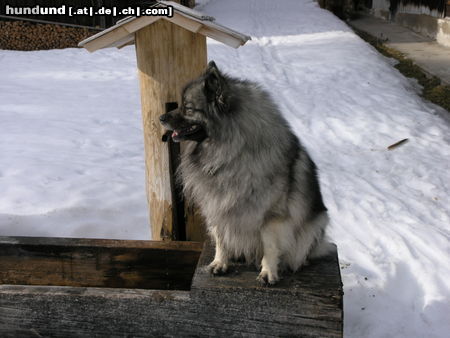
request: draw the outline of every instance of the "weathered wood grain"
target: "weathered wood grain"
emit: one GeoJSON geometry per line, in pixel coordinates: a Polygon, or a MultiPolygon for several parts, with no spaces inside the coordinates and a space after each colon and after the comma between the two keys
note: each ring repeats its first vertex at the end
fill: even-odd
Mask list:
{"type": "MultiPolygon", "coordinates": [[[[165,20],[159,20],[150,25],[144,27],[136,32],[136,51],[140,82],[146,165],[147,196],[150,208],[150,217],[152,228],[152,236],[153,240],[173,239],[172,202],[169,168],[169,153],[166,143],[161,142],[164,131],[159,121],[159,116],[165,113],[165,106],[167,102],[176,102],[180,100],[182,87],[189,81],[199,76],[206,66],[206,36],[194,33],[165,20]]],[[[187,214],[188,224],[192,224],[191,215],[187,214]]]]}
{"type": "Polygon", "coordinates": [[[266,318],[272,318],[269,320],[284,320],[287,326],[294,324],[300,336],[330,336],[335,337],[342,335],[343,311],[343,292],[337,253],[336,249],[327,256],[317,260],[312,260],[309,264],[296,273],[288,272],[283,273],[281,281],[274,286],[269,287],[261,286],[257,283],[256,278],[258,274],[256,267],[242,263],[234,263],[231,267],[230,272],[226,275],[212,277],[204,268],[213,260],[214,250],[212,244],[207,242],[198,263],[191,290],[191,298],[203,298],[203,303],[212,306],[227,309],[236,306],[240,308],[243,313],[260,312],[264,313],[266,318]]]}
{"type": "Polygon", "coordinates": [[[212,250],[208,242],[202,255],[194,277],[191,291],[74,287],[10,285],[0,285],[0,337],[36,337],[40,336],[63,337],[152,337],[156,336],[173,337],[187,336],[220,337],[342,337],[342,286],[336,252],[324,259],[316,260],[296,274],[286,275],[278,286],[268,288],[258,286],[256,282],[257,269],[238,264],[234,266],[230,275],[219,277],[211,277],[203,269],[211,258],[212,250]]]}
{"type": "Polygon", "coordinates": [[[165,243],[153,241],[129,241],[64,238],[0,237],[0,284],[50,285],[61,286],[81,286],[121,288],[164,289],[174,289],[185,290],[189,289],[196,264],[201,251],[201,244],[191,242],[177,242],[165,243]]]}

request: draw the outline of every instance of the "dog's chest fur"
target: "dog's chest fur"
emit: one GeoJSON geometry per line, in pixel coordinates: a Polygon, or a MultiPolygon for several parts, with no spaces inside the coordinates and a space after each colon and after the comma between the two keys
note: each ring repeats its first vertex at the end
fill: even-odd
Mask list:
{"type": "Polygon", "coordinates": [[[215,152],[205,147],[199,151],[200,145],[189,145],[186,150],[187,154],[182,158],[180,170],[186,195],[194,200],[199,206],[204,216],[209,220],[223,214],[227,214],[231,212],[245,195],[248,194],[247,190],[252,187],[242,184],[242,177],[236,168],[231,164],[219,159],[215,156],[215,152]]]}
{"type": "MultiPolygon", "coordinates": [[[[186,147],[180,166],[180,172],[184,187],[186,197],[198,206],[205,220],[209,231],[213,232],[223,240],[231,254],[236,257],[244,255],[248,261],[260,260],[261,248],[261,229],[268,212],[273,212],[273,205],[284,205],[283,201],[277,201],[283,197],[275,193],[267,194],[268,189],[283,190],[275,188],[283,184],[261,174],[257,174],[255,170],[251,170],[251,165],[242,167],[242,154],[233,161],[221,162],[220,149],[209,149],[205,147],[199,151],[195,144],[190,144],[186,147]]],[[[259,164],[249,159],[248,163],[259,164]]]]}

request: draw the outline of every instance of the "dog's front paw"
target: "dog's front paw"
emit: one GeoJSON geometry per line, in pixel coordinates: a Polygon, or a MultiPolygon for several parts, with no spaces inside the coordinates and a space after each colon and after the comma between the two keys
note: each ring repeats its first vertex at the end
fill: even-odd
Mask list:
{"type": "Polygon", "coordinates": [[[228,264],[224,262],[220,261],[214,261],[207,266],[207,271],[212,274],[215,275],[221,275],[227,273],[228,269],[228,264]]]}
{"type": "Polygon", "coordinates": [[[256,279],[259,284],[263,286],[268,286],[275,285],[279,280],[278,274],[277,273],[273,273],[269,271],[265,270],[262,270],[256,279]]]}

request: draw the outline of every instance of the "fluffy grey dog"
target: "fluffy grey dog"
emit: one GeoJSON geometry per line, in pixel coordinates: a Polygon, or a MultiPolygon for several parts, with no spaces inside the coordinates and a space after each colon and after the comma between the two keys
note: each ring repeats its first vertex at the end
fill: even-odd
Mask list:
{"type": "Polygon", "coordinates": [[[246,262],[253,262],[262,269],[257,279],[261,284],[275,284],[279,279],[279,271],[288,268],[295,271],[303,265],[308,257],[322,255],[328,246],[324,238],[325,229],[328,222],[327,210],[321,196],[315,165],[268,94],[254,83],[235,79],[221,73],[214,62],[210,62],[204,74],[187,85],[183,91],[181,104],[179,108],[161,116],[160,120],[164,127],[172,131],[172,140],[188,142],[181,159],[179,173],[186,197],[197,205],[206,221],[207,228],[215,243],[215,257],[209,267],[212,274],[226,273],[231,259],[246,257],[246,262]]]}

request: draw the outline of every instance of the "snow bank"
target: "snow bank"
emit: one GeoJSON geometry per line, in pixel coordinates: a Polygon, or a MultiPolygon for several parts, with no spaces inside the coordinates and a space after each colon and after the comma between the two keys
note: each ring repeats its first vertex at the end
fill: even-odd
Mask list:
{"type": "Polygon", "coordinates": [[[135,60],[133,47],[122,51],[111,49],[92,54],[80,49],[71,49],[31,52],[0,51],[0,192],[0,235],[88,237],[135,239],[150,239],[145,191],[143,141],[135,60]]]}

